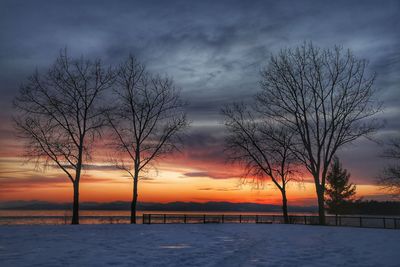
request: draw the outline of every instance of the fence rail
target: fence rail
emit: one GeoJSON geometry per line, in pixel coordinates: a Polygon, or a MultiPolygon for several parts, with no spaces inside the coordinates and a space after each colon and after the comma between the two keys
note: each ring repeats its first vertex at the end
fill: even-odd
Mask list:
{"type": "MultiPolygon", "coordinates": [[[[193,224],[222,223],[252,223],[263,224],[284,223],[284,219],[283,216],[277,215],[233,215],[197,214],[143,214],[143,224],[193,224]]],[[[354,227],[373,228],[396,229],[400,229],[400,218],[379,217],[359,216],[330,216],[326,216],[326,225],[333,226],[345,226],[354,227]]],[[[296,215],[292,216],[289,216],[289,224],[296,224],[315,225],[319,224],[319,220],[318,216],[311,216],[307,215],[305,216],[296,215]]]]}

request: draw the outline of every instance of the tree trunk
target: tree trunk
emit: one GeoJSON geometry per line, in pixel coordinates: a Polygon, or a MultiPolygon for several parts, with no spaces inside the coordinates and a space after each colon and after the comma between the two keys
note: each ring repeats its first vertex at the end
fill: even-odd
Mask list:
{"type": "Polygon", "coordinates": [[[138,194],[138,178],[136,174],[133,183],[133,197],[131,205],[131,224],[136,224],[136,210],[138,194]]]}
{"type": "Polygon", "coordinates": [[[284,190],[281,191],[282,195],[282,212],[283,210],[284,223],[287,224],[289,223],[289,219],[287,206],[287,202],[286,191],[284,190]]]}
{"type": "Polygon", "coordinates": [[[74,193],[73,200],[73,209],[72,220],[71,224],[79,224],[79,180],[76,180],[73,184],[74,193]]]}
{"type": "Polygon", "coordinates": [[[75,180],[73,180],[74,195],[73,204],[73,213],[72,220],[71,224],[79,224],[79,184],[81,175],[82,161],[83,149],[83,145],[84,135],[82,135],[80,139],[80,142],[78,159],[75,176],[75,180]]]}
{"type": "Polygon", "coordinates": [[[319,223],[321,225],[325,225],[326,222],[325,217],[325,207],[324,194],[324,190],[322,185],[316,184],[316,189],[318,201],[318,205],[319,223]]]}

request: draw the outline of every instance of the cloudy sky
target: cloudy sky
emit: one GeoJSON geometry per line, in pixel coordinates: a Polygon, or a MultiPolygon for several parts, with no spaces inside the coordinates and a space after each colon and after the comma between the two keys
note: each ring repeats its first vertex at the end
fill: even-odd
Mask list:
{"type": "MultiPolygon", "coordinates": [[[[182,89],[184,98],[190,103],[188,110],[192,124],[184,151],[179,157],[160,163],[157,178],[148,181],[143,196],[145,201],[173,201],[173,196],[162,198],[145,197],[154,194],[168,196],[168,187],[179,185],[182,192],[188,192],[183,200],[203,201],[214,200],[273,202],[274,191],[272,187],[261,192],[238,186],[238,169],[225,164],[222,145],[224,130],[219,112],[222,105],[238,100],[249,100],[259,89],[259,71],[267,62],[269,56],[286,47],[294,47],[306,41],[312,41],[315,45],[328,48],[336,44],[351,49],[357,57],[369,60],[369,70],[378,74],[375,85],[384,104],[384,112],[378,116],[386,125],[376,136],[381,141],[400,132],[400,30],[400,1],[394,1],[33,1],[3,0],[0,4],[1,41],[0,46],[0,143],[0,182],[1,200],[30,199],[60,200],[56,196],[63,192],[67,201],[70,187],[60,173],[44,173],[31,171],[30,166],[21,164],[20,153],[23,145],[15,138],[11,121],[13,111],[11,102],[16,95],[20,84],[36,69],[43,70],[51,64],[61,49],[67,48],[71,56],[77,57],[100,58],[108,64],[119,62],[131,52],[152,71],[173,77],[176,84],[182,89]]],[[[381,146],[367,140],[360,140],[339,152],[344,164],[353,175],[353,181],[360,185],[360,195],[378,198],[384,193],[372,184],[386,162],[378,157],[382,152],[381,146]]],[[[98,197],[92,186],[87,185],[87,200],[107,200],[129,199],[129,181],[118,179],[116,174],[110,175],[97,169],[97,173],[89,173],[87,181],[97,184],[96,190],[102,190],[113,185],[115,193],[104,198],[98,197]]],[[[297,195],[291,199],[305,204],[312,197],[312,186],[306,184],[292,189],[297,195]]]]}

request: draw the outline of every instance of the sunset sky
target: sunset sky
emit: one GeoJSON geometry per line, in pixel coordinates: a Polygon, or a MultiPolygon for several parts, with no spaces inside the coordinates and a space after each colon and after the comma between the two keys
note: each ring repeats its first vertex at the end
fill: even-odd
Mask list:
{"type": "MultiPolygon", "coordinates": [[[[182,151],[160,160],[139,184],[139,201],[150,202],[193,201],[197,202],[216,201],[249,202],[280,204],[280,194],[270,182],[258,189],[239,183],[243,170],[226,162],[223,150],[224,129],[220,112],[221,106],[238,100],[249,101],[259,89],[259,72],[272,54],[283,48],[296,46],[310,40],[317,46],[330,47],[336,44],[352,50],[357,57],[369,60],[369,70],[378,74],[375,85],[385,110],[377,117],[386,126],[375,135],[376,140],[383,141],[400,133],[400,30],[400,1],[271,1],[200,1],[118,1],[118,6],[112,1],[22,1],[9,0],[0,2],[0,21],[1,29],[0,58],[0,201],[29,200],[41,200],[59,202],[70,202],[72,195],[72,186],[68,179],[54,167],[36,171],[34,164],[23,161],[23,143],[17,139],[12,124],[13,109],[12,100],[17,95],[19,86],[36,68],[39,72],[51,65],[61,49],[67,48],[72,57],[101,58],[107,65],[119,62],[132,52],[151,71],[173,77],[176,85],[182,89],[183,97],[189,102],[188,111],[191,126],[186,135],[182,151]]],[[[81,201],[130,201],[132,193],[131,179],[107,162],[108,150],[103,146],[99,146],[82,179],[81,201]]],[[[375,185],[375,180],[387,161],[381,157],[382,145],[363,139],[343,148],[338,155],[351,174],[352,180],[357,186],[358,196],[378,200],[391,199],[389,195],[375,185]]],[[[303,174],[303,184],[291,184],[288,191],[289,205],[315,205],[315,190],[309,175],[303,174]]]]}

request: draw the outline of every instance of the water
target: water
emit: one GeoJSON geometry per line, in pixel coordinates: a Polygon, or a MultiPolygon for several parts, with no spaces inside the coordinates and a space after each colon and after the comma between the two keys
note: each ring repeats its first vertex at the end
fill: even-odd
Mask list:
{"type": "MultiPolygon", "coordinates": [[[[0,225],[39,225],[70,224],[71,218],[71,211],[61,210],[0,210],[0,225]]],[[[103,224],[126,223],[130,223],[130,211],[126,210],[80,210],[80,224],[103,224]]],[[[279,212],[222,212],[184,211],[137,211],[138,223],[142,222],[142,213],[161,214],[195,214],[218,215],[235,215],[239,214],[246,215],[283,215],[279,212]]],[[[315,215],[315,213],[304,213],[294,212],[289,215],[315,215]]]]}

